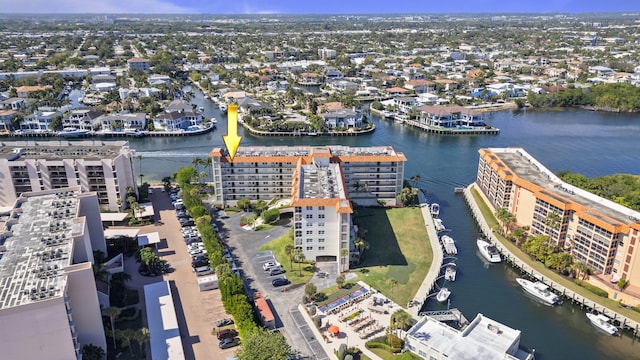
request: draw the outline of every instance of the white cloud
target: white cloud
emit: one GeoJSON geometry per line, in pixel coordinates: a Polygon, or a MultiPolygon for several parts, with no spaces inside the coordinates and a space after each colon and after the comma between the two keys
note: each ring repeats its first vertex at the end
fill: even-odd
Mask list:
{"type": "Polygon", "coordinates": [[[196,11],[169,2],[171,0],[74,0],[0,0],[0,7],[4,13],[159,13],[163,14],[192,13],[196,11]]]}

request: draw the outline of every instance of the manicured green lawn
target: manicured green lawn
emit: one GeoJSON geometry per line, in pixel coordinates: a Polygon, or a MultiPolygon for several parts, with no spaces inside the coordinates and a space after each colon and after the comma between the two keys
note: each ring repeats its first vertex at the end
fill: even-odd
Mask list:
{"type": "Polygon", "coordinates": [[[388,351],[384,349],[378,348],[372,348],[368,350],[370,350],[382,359],[385,360],[421,360],[422,358],[410,352],[406,352],[402,354],[395,354],[388,351]]]}
{"type": "Polygon", "coordinates": [[[286,245],[293,244],[293,229],[286,234],[275,239],[264,245],[259,249],[261,251],[272,250],[278,262],[280,262],[286,271],[286,277],[290,280],[292,284],[299,284],[308,282],[310,280],[314,273],[309,263],[299,263],[293,262],[292,267],[289,257],[286,255],[285,250],[286,245]],[[300,269],[302,270],[300,276],[300,269]]]}
{"type": "Polygon", "coordinates": [[[358,208],[353,221],[363,228],[368,229],[365,239],[370,245],[370,249],[366,252],[364,261],[359,267],[351,270],[363,281],[379,291],[401,306],[405,306],[411,300],[422,283],[427,273],[433,259],[433,252],[431,248],[420,208],[415,207],[389,209],[377,208],[358,208]],[[391,278],[398,282],[394,287],[391,283],[391,278]]]}
{"type": "MultiPolygon", "coordinates": [[[[596,295],[590,291],[578,285],[568,278],[548,268],[540,262],[533,259],[513,243],[505,238],[497,232],[493,232],[498,240],[516,256],[538,272],[549,278],[555,282],[569,289],[586,298],[596,302],[636,321],[640,321],[640,314],[630,309],[623,307],[615,300],[601,297],[596,295]]],[[[490,227],[495,228],[499,225],[493,213],[476,189],[471,189],[471,193],[483,216],[490,227]]]]}

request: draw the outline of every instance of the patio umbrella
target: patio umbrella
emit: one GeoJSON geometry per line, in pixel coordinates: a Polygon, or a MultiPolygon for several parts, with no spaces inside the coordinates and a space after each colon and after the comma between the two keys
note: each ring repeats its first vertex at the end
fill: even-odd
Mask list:
{"type": "Polygon", "coordinates": [[[335,336],[336,335],[340,332],[340,330],[338,326],[333,325],[328,328],[329,333],[330,333],[335,336]]]}

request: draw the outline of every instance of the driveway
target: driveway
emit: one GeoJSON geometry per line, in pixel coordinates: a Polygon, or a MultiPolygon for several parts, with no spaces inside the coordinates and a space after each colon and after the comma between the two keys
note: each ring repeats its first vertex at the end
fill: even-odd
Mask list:
{"type": "Polygon", "coordinates": [[[270,276],[262,267],[264,263],[273,259],[272,253],[257,250],[264,244],[288,232],[290,228],[290,222],[282,226],[277,226],[267,231],[255,231],[243,229],[238,223],[243,213],[239,213],[224,219],[218,217],[223,240],[227,243],[237,263],[241,268],[241,272],[248,294],[258,291],[262,292],[274,311],[277,326],[292,347],[293,351],[308,359],[329,359],[324,350],[299,314],[297,307],[301,301],[304,293],[304,285],[291,285],[275,288],[271,284],[272,279],[283,275],[270,276]]]}

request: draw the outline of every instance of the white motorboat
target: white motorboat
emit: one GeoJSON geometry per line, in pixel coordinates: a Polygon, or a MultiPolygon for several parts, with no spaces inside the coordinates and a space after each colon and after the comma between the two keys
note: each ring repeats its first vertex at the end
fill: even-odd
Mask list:
{"type": "Polygon", "coordinates": [[[477,245],[480,252],[485,259],[491,263],[497,263],[501,262],[501,258],[500,254],[495,246],[486,241],[481,239],[477,239],[477,245]]]}
{"type": "Polygon", "coordinates": [[[79,129],[71,127],[69,128],[65,128],[61,131],[57,131],[56,135],[60,137],[73,138],[84,137],[90,134],[88,130],[79,129]]]}
{"type": "Polygon", "coordinates": [[[227,111],[227,104],[226,104],[222,102],[218,105],[220,111],[225,112],[227,111]]]}
{"type": "Polygon", "coordinates": [[[441,238],[445,253],[448,255],[456,255],[457,253],[457,247],[456,247],[454,239],[447,235],[442,235],[441,238]]]}
{"type": "Polygon", "coordinates": [[[521,278],[517,278],[516,280],[521,287],[530,294],[542,301],[546,304],[550,305],[554,305],[560,302],[560,298],[550,290],[548,286],[541,282],[534,282],[521,278]]]}
{"type": "Polygon", "coordinates": [[[433,217],[438,217],[439,215],[440,208],[438,203],[434,203],[430,204],[430,212],[433,217]]]}
{"type": "Polygon", "coordinates": [[[437,218],[433,220],[435,221],[434,222],[435,228],[437,232],[445,231],[446,229],[443,223],[442,219],[437,218]]]}
{"type": "Polygon", "coordinates": [[[445,280],[453,282],[455,281],[457,272],[457,267],[455,263],[452,262],[447,264],[445,268],[445,272],[444,276],[445,280]]]}
{"type": "Polygon", "coordinates": [[[609,322],[609,318],[602,314],[587,313],[586,316],[590,321],[592,325],[601,330],[612,336],[618,334],[618,328],[609,322]]]}
{"type": "Polygon", "coordinates": [[[445,302],[449,297],[451,293],[451,292],[448,288],[444,287],[442,287],[439,291],[436,296],[437,301],[441,302],[445,302]]]}

